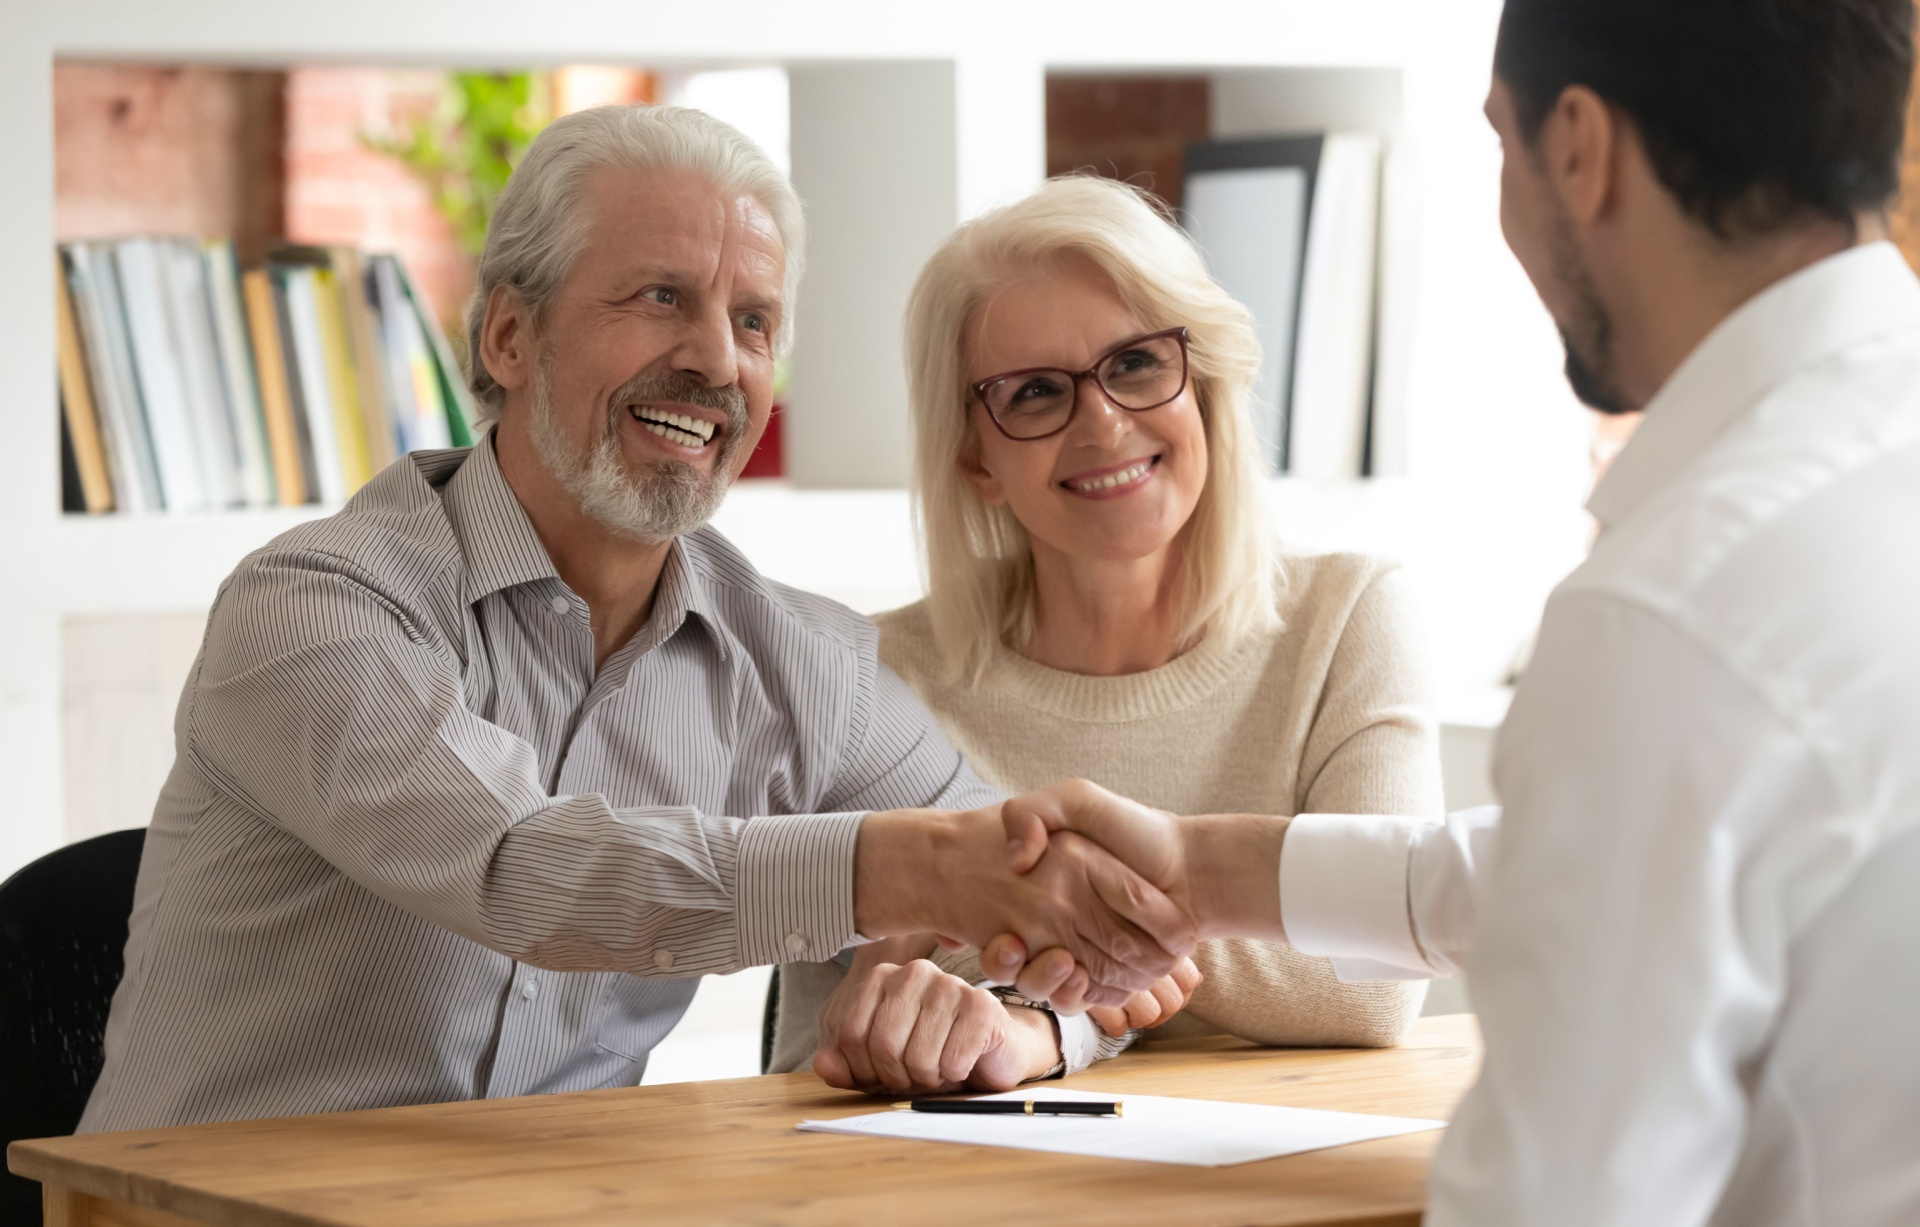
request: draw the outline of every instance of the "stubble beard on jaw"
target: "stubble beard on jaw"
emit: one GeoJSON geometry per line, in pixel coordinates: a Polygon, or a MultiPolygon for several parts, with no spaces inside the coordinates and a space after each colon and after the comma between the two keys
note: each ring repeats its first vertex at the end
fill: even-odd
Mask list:
{"type": "Polygon", "coordinates": [[[547,350],[537,363],[531,398],[530,435],[542,463],[589,517],[622,536],[649,543],[668,540],[695,530],[714,516],[729,489],[733,460],[747,432],[748,418],[745,396],[737,387],[712,388],[680,375],[643,372],[627,382],[610,399],[599,439],[577,448],[566,436],[552,403],[552,354],[547,350]],[[640,474],[630,474],[621,451],[622,417],[629,416],[629,404],[670,401],[723,410],[727,415],[710,472],[670,458],[651,461],[640,474]]]}
{"type": "Polygon", "coordinates": [[[1572,391],[1581,402],[1603,414],[1618,415],[1639,409],[1620,391],[1612,355],[1614,332],[1612,317],[1575,242],[1570,218],[1562,210],[1556,217],[1548,237],[1554,276],[1560,281],[1574,301],[1570,320],[1557,324],[1565,352],[1564,372],[1572,391]]]}

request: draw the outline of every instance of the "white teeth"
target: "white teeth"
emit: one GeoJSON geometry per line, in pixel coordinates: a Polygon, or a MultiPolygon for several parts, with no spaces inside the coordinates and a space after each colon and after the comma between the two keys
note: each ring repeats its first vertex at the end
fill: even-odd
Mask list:
{"type": "Polygon", "coordinates": [[[1153,463],[1149,460],[1140,462],[1122,471],[1086,481],[1073,483],[1074,488],[1085,491],[1110,489],[1135,482],[1147,473],[1153,463]]]}
{"type": "Polygon", "coordinates": [[[715,424],[692,416],[668,412],[651,406],[630,406],[630,413],[651,432],[685,446],[698,448],[710,441],[717,429],[715,424]]]}

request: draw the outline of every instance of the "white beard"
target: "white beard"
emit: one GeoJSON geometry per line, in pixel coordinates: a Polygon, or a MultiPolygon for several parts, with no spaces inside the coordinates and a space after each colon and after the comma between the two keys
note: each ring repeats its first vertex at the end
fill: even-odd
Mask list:
{"type": "Polygon", "coordinates": [[[638,477],[630,476],[623,461],[619,439],[620,425],[613,415],[627,412],[622,406],[612,409],[600,439],[584,448],[575,448],[566,437],[551,402],[551,353],[543,353],[536,367],[531,400],[530,435],[542,464],[577,501],[583,513],[615,532],[640,541],[661,542],[688,533],[706,523],[720,507],[728,488],[732,454],[739,437],[731,430],[721,442],[712,474],[680,461],[656,460],[638,477]]]}

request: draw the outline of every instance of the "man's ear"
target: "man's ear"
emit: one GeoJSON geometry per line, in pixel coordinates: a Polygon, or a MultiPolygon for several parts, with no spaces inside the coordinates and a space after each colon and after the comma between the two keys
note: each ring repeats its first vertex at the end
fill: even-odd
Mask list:
{"type": "Polygon", "coordinates": [[[1542,127],[1536,146],[1544,169],[1568,216],[1578,224],[1591,224],[1603,217],[1617,201],[1625,132],[1624,118],[1590,88],[1576,84],[1563,90],[1542,127]]]}
{"type": "Polygon", "coordinates": [[[518,294],[508,287],[496,285],[489,294],[480,334],[480,351],[477,358],[494,381],[504,389],[519,390],[528,386],[531,381],[535,358],[531,325],[525,305],[518,294]]]}

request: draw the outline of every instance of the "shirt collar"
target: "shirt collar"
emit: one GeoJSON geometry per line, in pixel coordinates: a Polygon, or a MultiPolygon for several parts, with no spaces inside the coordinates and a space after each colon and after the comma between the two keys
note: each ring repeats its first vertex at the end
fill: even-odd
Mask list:
{"type": "Polygon", "coordinates": [[[699,560],[689,548],[689,538],[684,536],[674,540],[657,583],[652,607],[647,622],[633,638],[634,656],[642,654],[672,637],[691,616],[706,631],[723,661],[729,656],[728,634],[714,612],[705,574],[699,560]]]}
{"type": "Polygon", "coordinates": [[[472,602],[511,586],[559,577],[528,517],[500,470],[491,428],[476,441],[465,463],[449,482],[444,496],[447,513],[467,564],[467,602],[472,602]]]}
{"type": "MultiPolygon", "coordinates": [[[[545,580],[563,583],[520,502],[499,467],[491,428],[475,442],[465,462],[447,483],[444,503],[467,564],[466,600],[470,604],[496,592],[518,585],[545,580]]],[[[648,622],[634,638],[641,653],[675,635],[691,613],[705,627],[724,660],[729,652],[728,636],[715,611],[702,559],[688,549],[688,537],[675,539],[662,570],[648,622]]]]}
{"type": "Polygon", "coordinates": [[[1769,389],[1816,360],[1879,335],[1920,327],[1920,285],[1894,245],[1877,241],[1842,251],[1776,282],[1734,310],[1687,357],[1647,405],[1645,418],[1595,489],[1587,507],[1604,528],[1616,523],[1668,485],[1704,454],[1769,389]]]}

